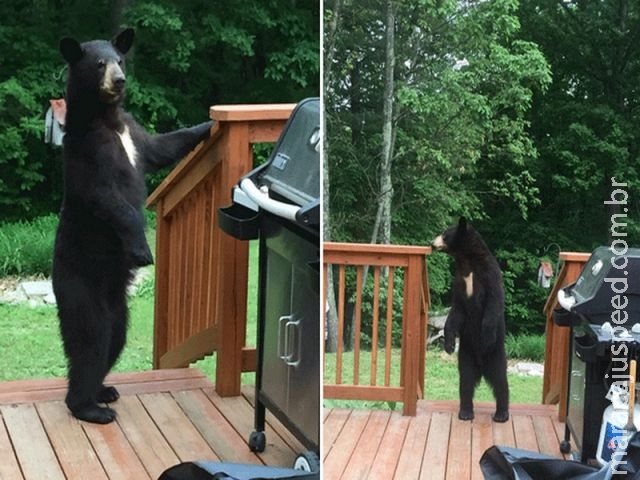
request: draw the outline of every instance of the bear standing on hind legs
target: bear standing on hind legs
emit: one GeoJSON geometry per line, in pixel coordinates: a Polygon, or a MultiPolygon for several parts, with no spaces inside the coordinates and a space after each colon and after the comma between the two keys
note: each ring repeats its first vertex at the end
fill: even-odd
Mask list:
{"type": "Polygon", "coordinates": [[[211,122],[161,135],[149,135],[121,106],[125,93],[124,55],[130,50],[135,32],[127,28],[111,41],[98,40],[82,43],[70,38],[61,39],[60,50],[68,65],[66,131],[64,139],[64,193],[55,243],[52,278],[57,301],[61,335],[68,362],[68,391],[65,402],[75,417],[89,422],[105,424],[115,420],[115,410],[98,404],[115,402],[119,396],[116,388],[103,385],[104,378],[116,361],[125,344],[128,315],[126,291],[134,269],[154,262],[145,237],[142,208],[146,193],[144,174],[178,161],[210,134],[211,122]]]}
{"type": "Polygon", "coordinates": [[[460,338],[458,357],[460,407],[458,416],[462,420],[474,419],[473,400],[475,389],[482,376],[486,379],[493,391],[496,401],[496,410],[492,419],[497,422],[506,422],[509,417],[508,407],[509,399],[505,345],[504,291],[501,271],[498,264],[479,234],[465,219],[461,218],[457,226],[451,227],[433,240],[432,246],[451,255],[455,262],[452,305],[446,321],[444,330],[445,350],[449,353],[454,352],[456,335],[460,338]]]}

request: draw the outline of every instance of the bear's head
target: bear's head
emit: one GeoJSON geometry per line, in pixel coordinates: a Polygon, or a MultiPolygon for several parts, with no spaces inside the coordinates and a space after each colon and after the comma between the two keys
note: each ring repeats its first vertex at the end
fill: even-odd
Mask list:
{"type": "Polygon", "coordinates": [[[134,37],[134,30],[129,28],[124,30],[111,41],[97,40],[81,43],[72,38],[66,37],[60,41],[60,50],[70,69],[69,78],[68,93],[77,94],[85,98],[90,95],[95,95],[101,103],[112,104],[118,103],[124,98],[125,90],[125,79],[124,56],[131,48],[134,37]]]}
{"type": "Polygon", "coordinates": [[[446,252],[453,255],[470,251],[476,251],[479,243],[483,243],[481,239],[473,227],[468,223],[464,217],[461,217],[457,225],[452,226],[436,237],[432,242],[432,247],[439,251],[446,252]]]}

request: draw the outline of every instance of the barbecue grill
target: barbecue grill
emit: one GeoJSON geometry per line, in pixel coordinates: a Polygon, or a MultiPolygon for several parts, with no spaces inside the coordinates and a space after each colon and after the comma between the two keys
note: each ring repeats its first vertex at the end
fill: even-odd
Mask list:
{"type": "Polygon", "coordinates": [[[572,328],[569,367],[567,410],[565,437],[560,447],[564,454],[573,451],[574,457],[584,463],[593,462],[595,458],[603,412],[609,403],[605,397],[611,384],[618,379],[627,379],[629,360],[640,354],[640,248],[629,248],[619,254],[608,247],[598,247],[592,254],[575,283],[564,288],[558,292],[559,308],[554,311],[554,323],[572,328]],[[574,442],[574,448],[569,444],[572,438],[574,442]]]}
{"type": "Polygon", "coordinates": [[[296,468],[312,471],[319,471],[320,377],[320,314],[319,279],[320,257],[319,238],[320,216],[320,112],[319,99],[313,98],[300,102],[293,111],[268,161],[239,180],[232,193],[233,203],[219,211],[219,225],[225,232],[244,240],[259,238],[258,332],[257,347],[255,429],[249,438],[249,447],[254,451],[263,451],[265,447],[265,413],[267,408],[289,429],[308,450],[296,459],[296,468]]]}

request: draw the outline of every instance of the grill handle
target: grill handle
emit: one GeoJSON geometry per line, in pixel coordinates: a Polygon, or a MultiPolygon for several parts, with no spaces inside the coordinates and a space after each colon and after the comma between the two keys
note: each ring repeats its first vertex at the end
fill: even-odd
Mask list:
{"type": "Polygon", "coordinates": [[[245,177],[240,184],[240,189],[254,202],[261,208],[275,215],[292,221],[296,221],[296,215],[300,209],[300,207],[271,199],[267,192],[261,192],[251,179],[245,177]]]}
{"type": "Polygon", "coordinates": [[[290,360],[291,354],[289,350],[288,329],[288,325],[292,319],[292,315],[286,315],[280,317],[278,321],[278,331],[277,356],[282,360],[286,362],[290,360]]]}
{"type": "Polygon", "coordinates": [[[565,310],[570,311],[576,302],[575,297],[571,296],[567,296],[564,290],[560,289],[557,294],[557,298],[558,302],[565,310]]]}

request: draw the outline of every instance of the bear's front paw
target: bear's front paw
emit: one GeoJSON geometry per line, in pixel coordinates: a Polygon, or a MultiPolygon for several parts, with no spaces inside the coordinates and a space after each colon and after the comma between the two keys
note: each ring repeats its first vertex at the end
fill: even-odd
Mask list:
{"type": "Polygon", "coordinates": [[[485,331],[483,328],[482,347],[482,352],[486,354],[492,351],[496,348],[497,340],[495,331],[490,330],[486,329],[485,331]]]}
{"type": "Polygon", "coordinates": [[[455,337],[450,337],[452,338],[445,337],[444,348],[446,353],[450,354],[454,353],[455,349],[455,337]]]}
{"type": "Polygon", "coordinates": [[[142,247],[132,250],[131,255],[131,259],[135,267],[143,267],[154,263],[153,257],[148,245],[145,242],[144,247],[142,247]]]}
{"type": "Polygon", "coordinates": [[[203,141],[209,138],[211,133],[211,129],[213,126],[213,121],[209,121],[202,124],[201,123],[202,132],[199,138],[199,141],[203,141]]]}

